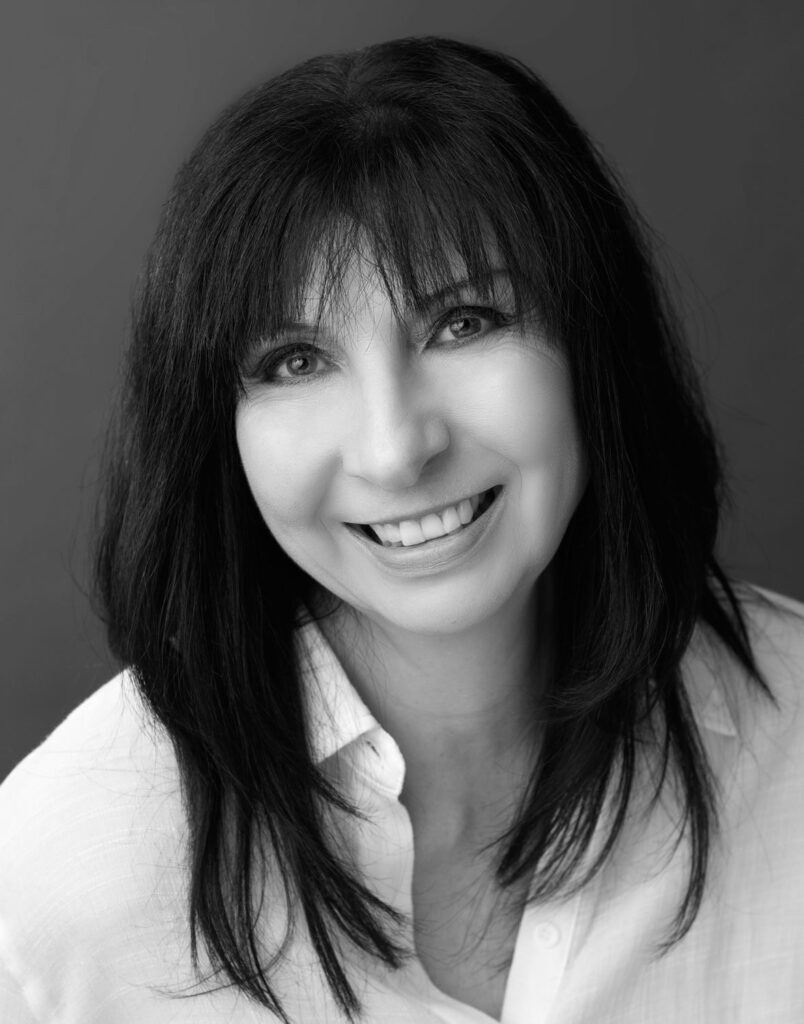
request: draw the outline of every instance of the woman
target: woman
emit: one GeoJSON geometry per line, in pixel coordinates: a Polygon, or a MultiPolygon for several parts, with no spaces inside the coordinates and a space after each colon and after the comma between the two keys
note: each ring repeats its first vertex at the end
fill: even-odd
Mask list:
{"type": "Polygon", "coordinates": [[[800,606],[731,584],[714,557],[722,479],[716,445],[637,217],[592,145],[539,79],[516,61],[447,39],[400,40],[301,64],[248,95],[218,119],[179,173],[142,277],[121,418],[112,445],[96,572],[112,649],[128,670],[89,699],[11,775],[0,792],[4,819],[2,923],[6,1021],[474,1021],[533,1022],[792,1021],[804,1014],[804,988],[792,969],[802,941],[802,762],[798,680],[804,653],[800,606]]]}

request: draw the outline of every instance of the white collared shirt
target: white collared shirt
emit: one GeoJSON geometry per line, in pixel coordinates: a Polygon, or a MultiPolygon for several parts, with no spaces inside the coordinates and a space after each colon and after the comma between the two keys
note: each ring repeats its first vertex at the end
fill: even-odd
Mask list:
{"type": "MultiPolygon", "coordinates": [[[[527,907],[521,920],[501,1018],[505,1024],[800,1024],[804,1015],[804,606],[779,598],[779,607],[748,606],[755,653],[778,707],[745,685],[744,673],[699,639],[684,660],[684,677],[711,764],[722,791],[721,831],[713,849],[708,887],[700,913],[688,935],[664,956],[657,956],[687,884],[685,843],[673,848],[673,817],[661,801],[648,818],[633,814],[619,844],[601,872],[573,898],[527,907]]],[[[7,1024],[258,1024],[275,1018],[233,989],[171,999],[195,980],[189,964],[184,847],[186,835],[172,746],[160,727],[148,721],[130,678],[123,674],[99,689],[70,715],[0,786],[0,1023],[7,1024]]],[[[410,916],[413,840],[409,817],[399,800],[405,768],[398,747],[364,706],[317,627],[308,625],[301,634],[314,719],[314,750],[322,764],[337,760],[339,781],[367,818],[349,825],[348,839],[365,880],[386,900],[410,916]]],[[[366,959],[349,963],[368,1023],[388,1024],[491,1024],[488,1016],[439,992],[414,956],[398,972],[366,959]]],[[[342,1021],[302,927],[272,979],[294,1024],[342,1021]]],[[[285,917],[268,911],[262,940],[281,939],[285,917]]]]}

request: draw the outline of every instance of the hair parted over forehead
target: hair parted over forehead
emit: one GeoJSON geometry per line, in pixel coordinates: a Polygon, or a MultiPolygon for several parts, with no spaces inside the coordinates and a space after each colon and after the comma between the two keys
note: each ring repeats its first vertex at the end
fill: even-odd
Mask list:
{"type": "Polygon", "coordinates": [[[580,129],[533,72],[511,59],[452,41],[423,38],[380,44],[359,52],[313,58],[251,91],[221,116],[180,173],[168,210],[156,265],[156,288],[195,319],[194,343],[207,347],[216,364],[236,364],[254,338],[279,333],[285,323],[298,320],[312,274],[321,282],[319,316],[326,305],[339,304],[344,274],[357,252],[375,268],[398,312],[421,309],[428,295],[459,277],[470,279],[482,295],[492,291],[494,267],[509,271],[517,317],[537,316],[550,338],[566,342],[595,312],[602,324],[616,317],[610,306],[623,300],[616,244],[628,217],[621,197],[580,129]]]}
{"type": "Polygon", "coordinates": [[[505,280],[507,312],[539,324],[541,338],[560,347],[569,367],[590,481],[543,582],[551,596],[552,671],[544,684],[544,741],[521,814],[499,843],[498,880],[504,885],[529,876],[532,899],[546,899],[584,883],[606,860],[624,826],[643,751],[657,748],[656,797],[671,777],[679,804],[679,836],[689,839],[689,880],[668,943],[690,928],[703,897],[712,830],[717,820],[716,794],[682,679],[681,663],[696,625],[709,630],[762,687],[735,592],[715,557],[722,484],[718,449],[677,324],[669,310],[639,218],[589,139],[538,77],[514,59],[454,40],[428,37],[397,40],[306,61],[250,92],[221,115],[178,173],[139,285],[118,426],[110,436],[96,552],[96,586],[111,650],[131,670],[144,700],[174,742],[189,825],[189,910],[193,957],[201,936],[215,972],[287,1021],[270,975],[285,947],[258,956],[254,843],[281,876],[290,919],[301,914],[338,1005],[352,1018],[360,1005],[341,960],[342,937],[394,968],[404,957],[389,928],[399,918],[333,853],[327,810],[348,807],[315,764],[294,634],[315,585],[275,542],[255,505],[238,458],[234,427],[246,353],[308,314],[310,293],[316,293],[318,318],[344,303],[347,274],[358,255],[376,270],[400,318],[428,305],[428,296],[465,277],[488,299],[505,280]],[[587,870],[586,854],[609,793],[613,802],[602,851],[587,870]]]}

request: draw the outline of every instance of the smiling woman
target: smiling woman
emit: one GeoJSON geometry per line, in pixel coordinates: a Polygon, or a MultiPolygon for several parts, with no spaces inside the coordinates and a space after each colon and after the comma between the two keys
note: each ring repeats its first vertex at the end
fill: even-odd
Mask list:
{"type": "Polygon", "coordinates": [[[14,1022],[340,1021],[597,1024],[791,1022],[804,1016],[804,987],[793,966],[804,954],[802,665],[802,607],[728,579],[715,558],[722,481],[716,441],[637,215],[588,138],[532,71],[507,57],[448,39],[404,39],[304,62],[249,93],[220,117],[179,172],[142,275],[122,406],[111,437],[97,553],[97,587],[121,674],[88,699],[0,787],[0,1018],[14,1022]]]}
{"type": "Polygon", "coordinates": [[[247,482],[272,536],[301,569],[376,625],[378,621],[418,634],[474,633],[483,621],[509,603],[522,603],[554,554],[584,489],[585,472],[567,362],[534,323],[518,322],[464,285],[459,294],[427,301],[428,315],[406,312],[401,321],[376,270],[366,259],[356,257],[341,281],[340,315],[323,318],[321,303],[311,303],[304,336],[318,340],[283,345],[251,368],[236,414],[236,438],[247,482]]]}

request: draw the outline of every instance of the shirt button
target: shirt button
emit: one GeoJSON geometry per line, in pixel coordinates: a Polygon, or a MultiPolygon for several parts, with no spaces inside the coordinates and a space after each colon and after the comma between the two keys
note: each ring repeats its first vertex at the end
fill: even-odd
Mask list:
{"type": "Polygon", "coordinates": [[[552,949],[558,946],[561,940],[561,933],[558,927],[550,921],[537,926],[536,931],[536,936],[537,940],[542,947],[546,949],[552,949]]]}

